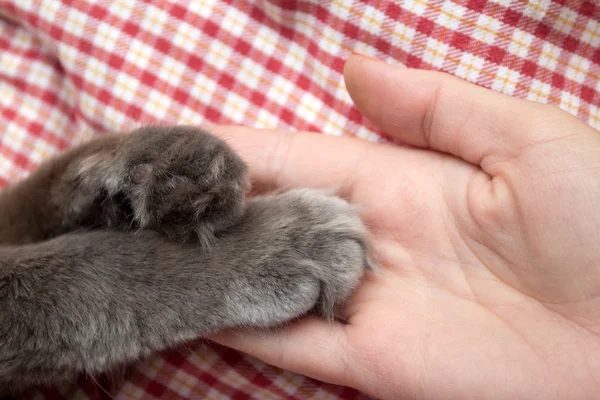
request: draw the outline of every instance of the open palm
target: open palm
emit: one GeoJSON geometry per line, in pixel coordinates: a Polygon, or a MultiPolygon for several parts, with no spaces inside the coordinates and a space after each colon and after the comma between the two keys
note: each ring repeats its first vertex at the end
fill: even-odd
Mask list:
{"type": "Polygon", "coordinates": [[[600,388],[600,218],[596,203],[600,200],[600,136],[590,127],[557,109],[503,96],[439,73],[401,69],[356,55],[347,62],[345,73],[347,88],[361,112],[399,142],[412,146],[386,145],[315,135],[228,128],[219,131],[249,161],[255,182],[276,186],[339,187],[353,202],[364,206],[363,219],[371,229],[381,271],[368,275],[345,310],[347,325],[309,318],[276,333],[226,333],[214,339],[254,355],[270,363],[326,381],[355,387],[379,398],[476,399],[594,398],[600,388]]]}

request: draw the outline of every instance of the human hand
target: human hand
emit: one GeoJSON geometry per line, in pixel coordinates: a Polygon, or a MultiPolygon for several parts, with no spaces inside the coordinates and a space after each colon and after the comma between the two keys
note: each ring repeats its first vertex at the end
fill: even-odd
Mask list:
{"type": "Polygon", "coordinates": [[[355,55],[346,64],[345,77],[348,90],[361,112],[396,140],[415,147],[373,144],[357,140],[242,128],[222,128],[218,131],[249,162],[253,181],[274,186],[341,187],[354,203],[364,205],[363,220],[371,227],[373,243],[380,262],[380,274],[369,274],[345,309],[346,325],[308,318],[276,332],[228,332],[213,338],[219,342],[246,352],[271,364],[321,380],[354,387],[379,398],[434,399],[475,398],[479,399],[594,398],[600,390],[600,211],[600,135],[586,124],[558,109],[498,94],[440,73],[403,69],[355,55]]]}

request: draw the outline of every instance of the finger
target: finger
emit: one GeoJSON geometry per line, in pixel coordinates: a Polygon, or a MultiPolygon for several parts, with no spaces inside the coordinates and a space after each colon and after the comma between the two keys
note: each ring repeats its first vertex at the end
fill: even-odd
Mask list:
{"type": "Polygon", "coordinates": [[[405,143],[455,155],[473,164],[480,165],[485,169],[496,162],[516,157],[523,148],[571,134],[573,130],[559,129],[562,124],[584,123],[556,108],[514,98],[486,89],[439,72],[416,70],[397,67],[363,56],[354,54],[346,63],[344,73],[347,90],[361,112],[389,135],[405,143]]]}
{"type": "Polygon", "coordinates": [[[335,384],[348,385],[346,377],[345,327],[338,323],[330,323],[317,318],[306,318],[291,325],[277,330],[246,332],[229,331],[212,336],[210,339],[225,346],[230,347],[251,355],[269,364],[319,380],[335,384]]]}
{"type": "Polygon", "coordinates": [[[342,194],[351,193],[353,184],[356,180],[369,150],[374,144],[349,138],[334,137],[305,132],[293,133],[289,131],[257,129],[235,126],[220,126],[210,130],[231,145],[250,166],[250,176],[253,182],[263,186],[267,189],[288,187],[339,188],[342,194]]]}

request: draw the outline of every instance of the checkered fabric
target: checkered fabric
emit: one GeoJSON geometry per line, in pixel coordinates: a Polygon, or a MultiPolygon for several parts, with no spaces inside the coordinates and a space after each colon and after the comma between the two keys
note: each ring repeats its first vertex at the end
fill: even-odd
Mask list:
{"type": "MultiPolygon", "coordinates": [[[[483,86],[521,98],[557,105],[599,129],[600,123],[600,6],[593,1],[565,0],[479,0],[329,1],[223,0],[0,0],[0,186],[20,178],[51,154],[90,137],[95,132],[129,129],[144,123],[181,123],[205,125],[227,123],[317,131],[332,135],[349,135],[375,141],[381,137],[353,106],[343,86],[342,71],[344,61],[353,49],[397,65],[445,71],[483,86]]],[[[327,385],[278,369],[219,346],[201,343],[154,357],[131,368],[120,386],[110,390],[112,397],[120,399],[164,398],[357,399],[365,397],[350,389],[327,385]]],[[[71,388],[39,390],[30,395],[34,398],[109,398],[102,381],[88,376],[71,388]]]]}

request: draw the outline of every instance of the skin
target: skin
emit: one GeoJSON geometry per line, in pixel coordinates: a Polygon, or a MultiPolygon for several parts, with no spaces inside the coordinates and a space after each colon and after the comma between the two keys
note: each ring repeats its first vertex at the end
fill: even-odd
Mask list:
{"type": "Polygon", "coordinates": [[[249,162],[251,178],[265,187],[339,187],[353,203],[364,205],[363,220],[370,228],[380,267],[379,274],[369,274],[345,309],[346,323],[331,323],[309,317],[282,331],[268,333],[228,332],[212,337],[218,342],[242,350],[274,365],[324,381],[350,386],[384,399],[566,399],[593,399],[600,390],[600,212],[600,136],[594,129],[559,109],[505,96],[439,73],[399,68],[355,54],[347,62],[344,73],[347,88],[358,109],[399,144],[374,144],[356,140],[303,133],[223,128],[218,132],[249,162]]]}

